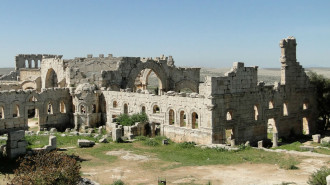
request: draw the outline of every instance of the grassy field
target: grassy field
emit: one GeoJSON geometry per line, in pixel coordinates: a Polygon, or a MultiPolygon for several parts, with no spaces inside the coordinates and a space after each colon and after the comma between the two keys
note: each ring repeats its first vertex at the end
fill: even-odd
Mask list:
{"type": "MultiPolygon", "coordinates": [[[[77,139],[86,139],[95,141],[99,140],[92,137],[74,136],[63,137],[56,133],[58,147],[63,148],[68,148],[67,152],[72,154],[81,155],[90,155],[100,160],[98,164],[95,164],[95,161],[85,161],[86,165],[103,165],[102,161],[113,162],[117,157],[106,155],[106,151],[118,150],[122,149],[132,151],[137,154],[147,154],[155,156],[164,161],[175,162],[175,165],[170,167],[173,168],[184,166],[196,166],[205,165],[222,164],[226,165],[244,163],[248,162],[251,163],[256,163],[279,164],[279,166],[285,169],[289,169],[299,163],[299,159],[294,159],[281,154],[263,151],[251,148],[242,148],[238,151],[229,151],[218,148],[213,149],[196,147],[190,143],[174,143],[172,142],[168,145],[161,145],[161,142],[164,137],[157,137],[153,139],[142,137],[140,137],[140,140],[132,143],[119,143],[113,142],[106,144],[101,143],[92,148],[77,148],[77,139]]],[[[48,144],[48,136],[26,136],[26,139],[29,143],[29,148],[43,147],[43,146],[48,144]]]]}

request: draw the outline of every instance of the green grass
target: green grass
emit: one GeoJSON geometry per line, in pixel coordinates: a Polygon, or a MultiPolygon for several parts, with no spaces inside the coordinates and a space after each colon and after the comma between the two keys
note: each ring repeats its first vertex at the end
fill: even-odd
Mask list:
{"type": "Polygon", "coordinates": [[[275,148],[271,148],[274,149],[281,149],[293,151],[304,151],[300,149],[300,146],[302,146],[302,142],[301,144],[298,140],[297,142],[292,143],[279,146],[275,148]]]}
{"type": "MultiPolygon", "coordinates": [[[[246,148],[242,148],[238,151],[229,151],[225,150],[195,147],[193,143],[174,143],[169,140],[169,145],[162,145],[161,141],[166,138],[159,136],[154,138],[138,137],[139,141],[135,141],[134,143],[101,143],[91,148],[78,148],[68,149],[67,153],[72,153],[81,156],[91,156],[96,158],[99,160],[94,160],[83,162],[87,165],[104,165],[104,161],[110,163],[115,161],[118,157],[114,156],[106,155],[106,152],[114,150],[123,150],[132,151],[137,154],[154,156],[164,161],[173,162],[173,165],[166,168],[173,168],[181,166],[194,166],[207,165],[222,164],[226,165],[244,163],[259,163],[276,164],[285,169],[295,169],[295,167],[299,162],[299,160],[286,156],[288,155],[259,150],[248,147],[246,148]]],[[[77,139],[87,139],[95,141],[98,140],[91,137],[73,136],[63,137],[58,134],[54,134],[57,136],[57,141],[58,147],[62,147],[77,146],[77,139]]],[[[30,143],[30,148],[39,147],[48,144],[48,136],[26,136],[27,141],[30,143]]]]}
{"type": "Polygon", "coordinates": [[[2,140],[1,138],[0,143],[0,145],[5,145],[6,144],[6,140],[2,140]]]}

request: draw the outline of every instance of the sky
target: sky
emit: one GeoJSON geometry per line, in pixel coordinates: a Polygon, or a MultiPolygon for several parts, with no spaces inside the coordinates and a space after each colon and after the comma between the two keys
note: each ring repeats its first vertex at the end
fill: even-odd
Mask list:
{"type": "Polygon", "coordinates": [[[307,0],[250,0],[231,0],[225,1],[213,0],[91,0],[0,0],[0,67],[15,67],[14,57],[18,54],[54,54],[63,55],[64,60],[76,57],[86,57],[88,53],[97,56],[101,54],[119,56],[146,57],[157,57],[163,54],[167,56],[172,55],[177,66],[225,68],[231,67],[233,62],[244,62],[246,66],[258,66],[262,68],[280,68],[280,55],[279,40],[293,35],[297,40],[297,60],[305,67],[330,67],[330,0],[324,0],[311,1],[307,0]]]}

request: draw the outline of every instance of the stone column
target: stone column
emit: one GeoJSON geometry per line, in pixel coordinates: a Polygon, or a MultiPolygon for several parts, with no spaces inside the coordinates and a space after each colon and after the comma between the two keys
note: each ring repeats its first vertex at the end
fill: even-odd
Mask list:
{"type": "Polygon", "coordinates": [[[28,68],[30,68],[31,70],[32,66],[32,60],[30,58],[28,61],[28,68]]]}
{"type": "Polygon", "coordinates": [[[278,145],[278,134],[279,133],[275,132],[273,134],[273,146],[271,147],[277,147],[278,145]]]}

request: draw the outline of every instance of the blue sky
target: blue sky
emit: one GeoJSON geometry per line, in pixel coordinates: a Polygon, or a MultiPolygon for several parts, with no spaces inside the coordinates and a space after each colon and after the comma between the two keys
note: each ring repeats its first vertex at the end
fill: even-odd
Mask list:
{"type": "Polygon", "coordinates": [[[55,0],[28,0],[0,0],[0,67],[13,67],[15,54],[61,54],[67,59],[78,57],[84,57],[88,54],[98,55],[111,53],[115,56],[129,56],[156,57],[162,54],[173,56],[177,66],[212,67],[220,68],[225,67],[231,67],[233,62],[237,61],[244,62],[246,66],[275,67],[280,67],[279,56],[280,58],[279,40],[288,36],[295,36],[298,44],[297,53],[298,60],[304,67],[330,67],[330,0],[309,1],[305,0],[276,0],[272,1],[262,0],[221,1],[209,0],[178,0],[174,1],[142,0],[55,0]]]}

